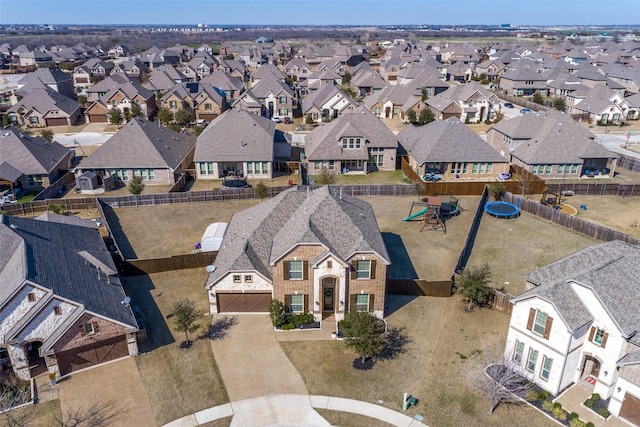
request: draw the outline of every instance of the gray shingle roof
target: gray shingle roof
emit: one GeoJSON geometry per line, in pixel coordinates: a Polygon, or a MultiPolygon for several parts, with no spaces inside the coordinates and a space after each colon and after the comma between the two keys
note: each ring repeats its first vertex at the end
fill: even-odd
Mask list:
{"type": "Polygon", "coordinates": [[[345,113],[329,123],[317,127],[307,135],[305,146],[305,154],[310,161],[323,160],[368,160],[367,148],[398,148],[397,137],[373,114],[364,107],[360,106],[352,112],[345,113]],[[360,149],[342,149],[341,137],[365,137],[360,149]]]}
{"type": "Polygon", "coordinates": [[[466,84],[454,86],[425,101],[428,105],[439,111],[443,110],[452,103],[466,102],[478,92],[481,96],[488,99],[497,101],[498,99],[496,95],[486,89],[478,83],[473,81],[466,84]]]}
{"type": "Polygon", "coordinates": [[[513,155],[528,164],[580,164],[584,158],[613,158],[617,156],[594,141],[595,136],[568,116],[556,111],[550,111],[543,114],[527,114],[508,120],[504,120],[491,127],[513,139],[513,155]]]}
{"type": "Polygon", "coordinates": [[[234,215],[225,234],[222,247],[215,261],[216,271],[209,276],[206,286],[211,285],[230,271],[246,271],[256,270],[271,280],[271,267],[289,251],[298,244],[321,244],[342,260],[348,259],[355,253],[376,253],[386,264],[391,263],[371,206],[366,202],[328,187],[323,187],[309,193],[296,188],[286,191],[271,199],[234,215]]]}
{"type": "Polygon", "coordinates": [[[48,113],[58,111],[64,114],[57,114],[55,117],[71,116],[79,110],[81,106],[78,102],[59,93],[47,87],[41,87],[33,90],[29,93],[16,104],[9,108],[8,112],[11,113],[17,112],[20,108],[25,108],[29,110],[34,110],[44,116],[48,113]]]}
{"type": "MultiPolygon", "coordinates": [[[[302,101],[302,113],[305,114],[313,107],[320,109],[330,100],[338,94],[340,94],[339,99],[346,99],[350,105],[354,107],[358,105],[355,100],[354,100],[343,92],[339,87],[335,85],[328,84],[322,86],[317,90],[306,96],[302,101]]],[[[348,108],[346,106],[340,109],[348,108]]]]}
{"type": "Polygon", "coordinates": [[[26,175],[37,175],[48,174],[68,155],[69,150],[55,141],[49,142],[43,138],[38,136],[31,136],[24,134],[16,127],[10,126],[0,130],[0,164],[6,162],[21,172],[26,175]]]}
{"type": "Polygon", "coordinates": [[[81,256],[79,252],[86,251],[112,270],[116,272],[116,267],[99,233],[92,229],[65,224],[6,216],[0,216],[0,227],[18,235],[25,243],[26,273],[23,278],[51,290],[57,295],[84,305],[86,310],[115,320],[136,329],[136,321],[130,309],[122,303],[125,293],[117,276],[110,277],[108,281],[103,271],[98,279],[95,265],[87,261],[86,257],[81,256]]]}
{"type": "Polygon", "coordinates": [[[640,299],[640,287],[637,282],[640,275],[640,246],[635,246],[619,241],[612,241],[588,247],[525,275],[526,280],[538,286],[514,298],[514,302],[537,296],[555,305],[561,315],[565,320],[569,328],[573,331],[593,320],[593,316],[571,288],[570,282],[575,282],[593,291],[616,323],[626,339],[640,331],[640,311],[637,306],[640,299]]]}
{"type": "Polygon", "coordinates": [[[175,171],[186,156],[192,151],[196,143],[196,137],[187,133],[178,133],[140,117],[133,119],[125,125],[79,165],[79,170],[94,169],[125,168],[168,168],[175,171]]]}
{"type": "Polygon", "coordinates": [[[435,121],[423,126],[406,126],[397,136],[399,142],[406,151],[420,164],[427,162],[507,162],[504,158],[476,134],[455,117],[440,121],[435,121]]]}
{"type": "Polygon", "coordinates": [[[286,136],[281,132],[277,130],[274,122],[266,118],[250,113],[245,110],[227,110],[208,125],[206,129],[198,136],[194,158],[195,162],[204,161],[272,161],[276,158],[274,144],[279,143],[287,144],[286,136]]]}

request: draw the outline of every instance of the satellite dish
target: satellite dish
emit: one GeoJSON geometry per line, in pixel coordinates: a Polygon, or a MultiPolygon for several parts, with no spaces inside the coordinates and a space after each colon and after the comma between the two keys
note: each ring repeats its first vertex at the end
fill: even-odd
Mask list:
{"type": "Polygon", "coordinates": [[[128,296],[127,296],[123,299],[123,303],[126,305],[127,305],[131,302],[131,298],[128,296]]]}
{"type": "Polygon", "coordinates": [[[206,266],[206,271],[210,273],[213,273],[216,269],[217,268],[213,265],[210,265],[206,266]]]}

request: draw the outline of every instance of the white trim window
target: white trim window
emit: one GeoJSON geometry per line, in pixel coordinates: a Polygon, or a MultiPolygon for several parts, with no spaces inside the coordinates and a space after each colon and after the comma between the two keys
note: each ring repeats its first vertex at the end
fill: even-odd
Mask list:
{"type": "Polygon", "coordinates": [[[198,165],[199,165],[199,169],[200,175],[213,175],[214,173],[214,166],[213,162],[199,162],[198,165]]]}
{"type": "Polygon", "coordinates": [[[288,280],[303,280],[303,260],[293,260],[288,262],[288,280]]]}
{"type": "Polygon", "coordinates": [[[530,348],[527,360],[526,369],[529,371],[533,372],[535,369],[538,355],[538,351],[533,349],[534,348],[530,348]]]}
{"type": "Polygon", "coordinates": [[[519,364],[522,362],[522,359],[524,351],[524,342],[522,342],[518,340],[516,340],[514,351],[513,360],[519,364]]]}
{"type": "Polygon", "coordinates": [[[356,294],[355,297],[355,310],[358,311],[369,311],[369,294],[356,294]]]}
{"type": "Polygon", "coordinates": [[[532,331],[542,336],[545,334],[548,316],[547,314],[537,310],[535,316],[534,323],[532,329],[532,331]]]}
{"type": "Polygon", "coordinates": [[[543,356],[543,361],[540,376],[543,380],[548,381],[549,379],[550,373],[552,366],[553,360],[547,357],[548,356],[543,356]]]}
{"type": "Polygon", "coordinates": [[[369,260],[357,260],[356,263],[356,278],[359,279],[369,279],[371,275],[371,261],[369,260]]]}
{"type": "Polygon", "coordinates": [[[300,294],[295,294],[290,296],[291,301],[290,306],[290,311],[295,313],[298,312],[303,312],[304,308],[304,295],[300,294]]]}
{"type": "Polygon", "coordinates": [[[605,336],[605,331],[602,329],[596,329],[596,331],[593,338],[593,343],[602,346],[603,342],[604,334],[605,336]]]}

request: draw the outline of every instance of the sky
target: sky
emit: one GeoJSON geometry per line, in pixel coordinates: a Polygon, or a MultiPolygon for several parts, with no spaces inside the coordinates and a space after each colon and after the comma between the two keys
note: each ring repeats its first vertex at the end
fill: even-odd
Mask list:
{"type": "Polygon", "coordinates": [[[226,25],[392,25],[427,24],[496,25],[509,23],[516,25],[640,25],[640,0],[341,0],[157,0],[0,0],[0,24],[126,24],[145,25],[206,24],[210,26],[226,25]]]}

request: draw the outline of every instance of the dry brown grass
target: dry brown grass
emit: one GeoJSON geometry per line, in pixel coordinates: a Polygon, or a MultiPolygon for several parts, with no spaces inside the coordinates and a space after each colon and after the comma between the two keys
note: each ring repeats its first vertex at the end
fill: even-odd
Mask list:
{"type": "Polygon", "coordinates": [[[333,426],[348,427],[393,427],[393,425],[377,419],[357,414],[323,409],[315,409],[319,414],[333,426]]]}
{"type": "Polygon", "coordinates": [[[219,373],[207,335],[210,318],[204,314],[208,312],[207,299],[203,286],[207,272],[203,269],[192,269],[128,278],[124,280],[125,289],[132,299],[132,305],[140,306],[149,329],[149,342],[142,345],[142,351],[149,351],[136,358],[139,372],[157,424],[161,425],[178,418],[214,406],[228,402],[226,391],[219,373]],[[201,331],[191,335],[194,344],[188,349],[181,349],[178,344],[184,340],[184,334],[175,332],[170,317],[174,302],[184,298],[189,298],[195,301],[198,309],[203,315],[201,331]]]}
{"type": "Polygon", "coordinates": [[[256,200],[243,200],[241,201],[231,201],[158,206],[154,207],[126,208],[115,209],[122,227],[138,258],[150,258],[189,253],[194,249],[194,244],[200,241],[207,226],[214,222],[229,222],[233,214],[260,202],[256,200]]]}
{"type": "Polygon", "coordinates": [[[488,415],[488,404],[467,381],[467,373],[473,364],[472,354],[483,347],[485,341],[494,340],[506,334],[509,316],[503,313],[491,310],[465,311],[466,304],[458,297],[446,298],[390,296],[387,307],[395,310],[388,318],[390,327],[399,328],[410,340],[404,347],[404,351],[395,358],[377,362],[372,370],[364,371],[353,369],[352,364],[356,356],[340,342],[333,341],[317,342],[293,342],[281,343],[284,350],[302,375],[311,394],[324,394],[371,402],[384,401],[383,405],[394,410],[401,410],[402,395],[406,391],[419,399],[418,406],[407,411],[408,416],[419,414],[424,415],[426,424],[437,426],[455,426],[554,425],[543,416],[527,406],[522,405],[501,405],[493,415],[488,415]]]}
{"type": "MultiPolygon", "coordinates": [[[[59,420],[62,419],[60,404],[60,399],[55,399],[43,403],[30,406],[17,410],[18,412],[16,419],[21,419],[23,412],[27,412],[24,415],[24,419],[28,421],[26,424],[30,427],[49,427],[59,425],[59,420]]],[[[4,425],[5,420],[0,415],[0,425],[4,425]]]]}

